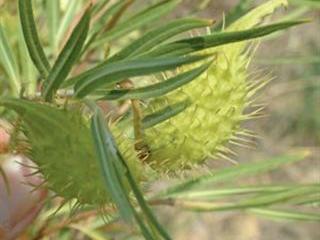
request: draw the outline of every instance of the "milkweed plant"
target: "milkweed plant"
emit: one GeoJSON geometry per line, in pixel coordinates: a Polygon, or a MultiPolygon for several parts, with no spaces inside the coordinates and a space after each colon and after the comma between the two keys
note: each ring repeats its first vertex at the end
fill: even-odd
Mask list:
{"type": "MultiPolygon", "coordinates": [[[[254,134],[240,125],[244,121],[258,116],[263,108],[254,108],[256,93],[269,81],[272,76],[261,76],[257,79],[249,66],[254,59],[255,50],[267,35],[306,23],[305,19],[270,22],[270,16],[277,9],[287,5],[287,0],[270,0],[230,21],[227,14],[226,20],[220,23],[213,20],[190,17],[169,20],[162,17],[184,2],[179,0],[166,0],[146,5],[135,12],[135,0],[108,1],[104,0],[92,1],[71,0],[64,6],[61,1],[18,0],[4,4],[0,17],[1,118],[9,127],[10,142],[7,147],[1,147],[1,161],[9,156],[23,156],[34,162],[22,165],[32,172],[27,176],[41,175],[41,182],[33,185],[34,190],[48,189],[47,203],[59,201],[57,209],[50,217],[59,219],[59,211],[69,211],[71,222],[80,212],[93,211],[103,218],[105,224],[111,221],[121,221],[145,239],[171,239],[166,227],[160,223],[152,210],[152,206],[165,205],[196,211],[246,211],[264,216],[294,220],[319,221],[320,215],[312,211],[296,211],[294,206],[319,202],[319,184],[256,186],[217,188],[199,193],[198,189],[209,184],[226,183],[242,176],[255,175],[304,158],[306,153],[297,153],[256,163],[240,164],[193,178],[186,177],[190,171],[195,171],[208,160],[224,159],[232,161],[232,144],[241,145],[254,134]],[[150,193],[149,184],[163,178],[179,178],[181,182],[161,192],[150,193]],[[17,11],[18,19],[9,11],[17,11]],[[65,210],[65,204],[72,207],[65,210]]],[[[8,194],[13,193],[5,169],[1,167],[1,175],[6,183],[8,194]]]]}

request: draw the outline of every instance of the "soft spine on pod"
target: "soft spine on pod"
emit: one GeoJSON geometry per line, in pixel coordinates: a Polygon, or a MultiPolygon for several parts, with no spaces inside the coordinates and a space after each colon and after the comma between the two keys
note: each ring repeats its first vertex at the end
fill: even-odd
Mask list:
{"type": "MultiPolygon", "coordinates": [[[[23,121],[23,131],[27,138],[27,142],[30,147],[25,154],[36,163],[39,169],[35,172],[41,172],[44,178],[45,185],[50,189],[67,200],[75,199],[82,204],[94,204],[99,206],[104,204],[111,200],[108,191],[105,186],[93,141],[90,129],[86,120],[78,109],[60,109],[54,106],[45,104],[31,102],[26,100],[10,99],[0,100],[0,104],[15,110],[23,121]]],[[[119,149],[137,180],[142,180],[143,176],[141,163],[137,157],[133,145],[128,138],[124,137],[115,126],[111,126],[111,130],[115,131],[116,139],[119,149]]]]}
{"type": "MultiPolygon", "coordinates": [[[[207,53],[211,53],[216,57],[214,62],[205,73],[189,84],[171,93],[164,97],[151,101],[146,111],[147,114],[153,113],[161,109],[168,104],[174,104],[187,98],[191,101],[191,105],[184,111],[160,124],[148,129],[145,131],[146,141],[150,147],[151,153],[149,160],[156,168],[171,170],[176,170],[189,167],[194,164],[202,161],[209,157],[225,157],[229,151],[225,144],[232,139],[236,139],[236,133],[246,133],[240,127],[241,121],[246,119],[250,116],[243,113],[246,108],[250,105],[251,98],[264,82],[254,83],[248,79],[248,66],[252,56],[251,51],[246,50],[249,42],[240,42],[206,50],[207,53]]],[[[288,1],[282,0],[274,0],[264,4],[250,12],[227,28],[225,31],[237,31],[247,29],[261,22],[262,18],[272,13],[274,9],[282,5],[286,5],[288,1]]],[[[180,71],[185,71],[186,67],[177,70],[180,71]]]]}

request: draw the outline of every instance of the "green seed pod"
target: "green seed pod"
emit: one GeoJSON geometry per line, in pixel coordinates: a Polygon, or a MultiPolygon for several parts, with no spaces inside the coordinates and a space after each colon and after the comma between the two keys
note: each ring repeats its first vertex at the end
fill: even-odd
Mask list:
{"type": "MultiPolygon", "coordinates": [[[[60,109],[46,104],[34,103],[26,100],[10,99],[2,100],[1,104],[16,111],[20,116],[24,124],[23,129],[30,147],[26,155],[36,163],[45,180],[46,186],[53,191],[67,200],[76,199],[81,203],[100,205],[107,203],[110,199],[108,191],[105,186],[90,130],[86,121],[79,110],[69,109],[60,109]]],[[[119,149],[137,180],[142,180],[142,168],[140,161],[137,157],[132,144],[128,138],[123,136],[115,126],[111,126],[117,136],[116,140],[119,145],[119,149]]]]}
{"type": "Polygon", "coordinates": [[[241,56],[237,58],[231,59],[229,54],[225,51],[220,53],[217,51],[217,58],[216,63],[212,65],[208,71],[202,75],[192,83],[174,92],[166,97],[151,102],[150,108],[154,111],[158,111],[167,104],[174,104],[187,98],[191,101],[191,105],[183,112],[172,118],[152,128],[146,130],[146,138],[152,152],[151,161],[156,161],[157,165],[174,169],[185,167],[190,164],[202,161],[208,156],[216,154],[222,147],[234,134],[239,128],[240,121],[244,119],[243,110],[247,106],[249,93],[245,61],[240,60],[241,56]]]}
{"type": "MultiPolygon", "coordinates": [[[[158,111],[168,105],[174,104],[189,98],[191,105],[186,110],[171,118],[145,131],[146,139],[151,151],[151,156],[149,160],[157,168],[175,170],[188,167],[194,163],[198,163],[209,157],[225,156],[223,155],[229,151],[224,145],[231,139],[241,130],[240,125],[241,121],[249,117],[242,112],[250,105],[250,99],[256,91],[265,82],[255,85],[249,78],[248,66],[252,55],[252,51],[247,50],[249,42],[241,42],[211,49],[206,51],[215,56],[215,60],[208,70],[194,81],[162,98],[153,100],[150,104],[147,110],[147,114],[151,114],[158,111]]],[[[282,0],[275,0],[262,5],[249,13],[224,31],[237,31],[247,29],[261,22],[261,19],[265,16],[272,13],[274,9],[287,3],[282,0]]],[[[177,70],[183,73],[187,67],[177,70]]],[[[187,66],[191,68],[196,66],[187,66]]]]}

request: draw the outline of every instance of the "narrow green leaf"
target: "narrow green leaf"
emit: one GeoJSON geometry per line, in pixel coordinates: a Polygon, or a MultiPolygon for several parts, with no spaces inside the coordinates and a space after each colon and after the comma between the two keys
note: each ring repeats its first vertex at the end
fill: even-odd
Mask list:
{"type": "Polygon", "coordinates": [[[43,78],[47,77],[50,70],[50,65],[48,60],[41,45],[39,37],[36,28],[36,26],[33,14],[32,5],[32,0],[19,0],[19,9],[20,21],[22,28],[24,36],[25,41],[31,58],[33,62],[43,78]]]}
{"type": "Polygon", "coordinates": [[[254,208],[264,207],[273,205],[278,204],[282,204],[294,199],[311,193],[315,191],[319,191],[319,186],[297,186],[297,187],[286,191],[274,192],[268,192],[261,194],[256,197],[252,197],[236,202],[231,202],[199,201],[194,201],[196,200],[190,201],[178,200],[178,204],[180,201],[180,206],[187,209],[195,211],[221,211],[240,210],[244,210],[254,208]]]}
{"type": "Polygon", "coordinates": [[[128,19],[126,19],[121,23],[120,23],[110,31],[109,31],[104,34],[96,41],[96,45],[102,44],[104,42],[113,40],[122,36],[127,33],[132,31],[144,25],[149,24],[155,20],[168,13],[176,7],[182,0],[164,0],[146,9],[145,9],[133,16],[128,19]]]}
{"type": "Polygon", "coordinates": [[[171,238],[167,232],[158,221],[154,215],[151,209],[148,205],[143,196],[143,195],[140,190],[134,179],[133,175],[132,175],[129,167],[126,162],[120,154],[118,151],[119,155],[119,158],[125,167],[127,171],[126,172],[127,179],[136,198],[138,202],[141,209],[146,216],[149,221],[157,230],[162,237],[166,240],[170,240],[171,238]]]}
{"type": "Polygon", "coordinates": [[[226,197],[229,196],[240,195],[268,193],[279,192],[290,190],[291,190],[297,187],[296,185],[291,185],[287,186],[283,185],[272,185],[270,186],[251,186],[231,188],[226,187],[226,188],[219,189],[197,190],[198,189],[188,191],[180,192],[173,194],[170,195],[171,197],[187,199],[199,199],[199,198],[208,200],[226,197]]]}
{"type": "Polygon", "coordinates": [[[212,25],[213,21],[200,19],[187,18],[183,19],[178,19],[157,28],[147,33],[140,38],[136,40],[119,52],[109,59],[107,61],[109,62],[116,61],[131,57],[144,52],[150,50],[156,46],[169,39],[179,34],[192,29],[206,27],[212,25]]]}
{"type": "Polygon", "coordinates": [[[60,1],[58,1],[46,0],[45,5],[46,3],[47,21],[49,36],[49,40],[51,48],[51,50],[55,53],[58,47],[58,45],[56,39],[60,21],[60,1]]]}
{"type": "MultiPolygon", "coordinates": [[[[124,219],[128,221],[132,218],[133,214],[132,208],[130,202],[128,198],[128,194],[125,190],[121,178],[122,177],[118,171],[115,165],[118,160],[117,150],[115,147],[110,131],[108,131],[104,118],[100,110],[96,108],[96,112],[92,119],[91,126],[92,134],[96,148],[97,153],[99,162],[101,166],[101,170],[106,184],[106,190],[110,193],[113,200],[118,207],[120,214],[124,219]]],[[[124,175],[124,172],[121,174],[124,175]]]]}
{"type": "Polygon", "coordinates": [[[309,22],[305,20],[301,20],[297,21],[286,21],[278,23],[267,25],[262,27],[254,28],[248,30],[231,32],[223,32],[215,33],[205,36],[195,37],[181,40],[171,43],[165,44],[161,46],[146,54],[143,54],[143,56],[158,56],[169,55],[186,54],[218,46],[241,41],[258,38],[290,27],[309,22]]]}
{"type": "Polygon", "coordinates": [[[233,8],[229,12],[221,22],[213,27],[213,28],[215,31],[219,31],[223,29],[221,28],[224,26],[229,26],[230,24],[238,19],[248,12],[252,6],[253,0],[240,0],[237,5],[233,8]]]}
{"type": "Polygon", "coordinates": [[[92,9],[93,15],[102,10],[110,1],[111,0],[99,0],[101,1],[97,1],[94,5],[92,9]]]}
{"type": "MultiPolygon", "coordinates": [[[[136,182],[130,172],[130,170],[117,148],[116,144],[109,129],[108,129],[101,111],[96,106],[95,108],[96,112],[92,119],[91,127],[93,136],[95,141],[103,175],[106,182],[106,187],[111,193],[119,209],[120,213],[124,219],[129,220],[134,216],[145,238],[150,240],[154,239],[152,235],[146,226],[143,220],[132,206],[129,199],[129,195],[124,188],[123,181],[124,177],[126,177],[131,187],[136,182]]],[[[134,191],[138,191],[135,188],[134,191]]]]}
{"type": "Polygon", "coordinates": [[[312,212],[313,213],[284,210],[276,209],[278,210],[273,209],[261,208],[252,208],[254,209],[249,209],[248,212],[256,214],[265,217],[276,219],[290,220],[307,221],[320,221],[320,214],[312,212]]]}
{"type": "Polygon", "coordinates": [[[116,16],[126,9],[131,3],[133,1],[129,0],[124,0],[126,1],[118,1],[104,11],[102,15],[92,25],[92,27],[89,33],[88,41],[86,43],[81,55],[91,46],[99,35],[100,34],[104,31],[107,31],[111,29],[105,29],[108,28],[110,23],[113,19],[114,16],[116,16]]]}
{"type": "Polygon", "coordinates": [[[18,70],[18,66],[12,50],[7,39],[3,28],[1,24],[0,25],[0,63],[2,64],[3,68],[6,72],[10,80],[10,82],[9,82],[13,95],[18,95],[20,90],[19,74],[18,70]]]}
{"type": "Polygon", "coordinates": [[[146,226],[142,219],[135,210],[134,208],[134,215],[137,222],[145,239],[155,240],[155,237],[154,239],[153,235],[146,226]]]}
{"type": "Polygon", "coordinates": [[[19,26],[18,33],[18,43],[19,55],[18,59],[19,61],[19,65],[21,69],[20,73],[21,85],[26,88],[26,93],[31,96],[34,95],[37,89],[37,70],[34,65],[28,53],[28,49],[24,40],[24,38],[21,26],[19,26]]]}
{"type": "Polygon", "coordinates": [[[152,127],[173,117],[184,111],[191,103],[189,99],[182,101],[166,107],[152,114],[148,115],[142,120],[143,128],[146,129],[152,127]]]}
{"type": "Polygon", "coordinates": [[[191,56],[183,57],[161,58],[140,59],[132,60],[124,60],[124,61],[100,65],[90,70],[68,81],[76,82],[75,89],[75,97],[82,98],[101,87],[105,87],[110,86],[120,81],[128,78],[150,74],[173,69],[180,66],[198,61],[205,59],[208,55],[202,56],[191,56]]]}
{"type": "Polygon", "coordinates": [[[128,5],[128,0],[124,1],[118,1],[116,2],[104,11],[102,15],[97,20],[92,27],[92,29],[90,32],[91,34],[95,34],[100,32],[106,27],[106,23],[108,23],[110,19],[111,18],[117,14],[127,3],[128,5]]]}
{"type": "Polygon", "coordinates": [[[133,89],[120,89],[112,90],[108,92],[102,90],[101,93],[104,96],[100,99],[111,100],[115,100],[138,99],[143,99],[154,98],[162,96],[166,94],[179,88],[195,79],[205,71],[206,71],[211,64],[205,64],[199,67],[192,70],[188,71],[166,80],[149,86],[133,89]]]}
{"type": "Polygon", "coordinates": [[[320,192],[316,193],[310,194],[308,196],[304,196],[300,199],[296,199],[298,200],[293,202],[295,203],[293,204],[298,205],[305,205],[316,206],[320,206],[320,192]]]}
{"type": "MultiPolygon", "coordinates": [[[[75,18],[80,1],[78,0],[71,0],[68,2],[68,6],[64,15],[62,19],[57,33],[56,40],[58,45],[62,42],[63,38],[65,35],[67,30],[74,18],[75,18]]],[[[53,0],[48,0],[51,1],[53,0]]]]}
{"type": "Polygon", "coordinates": [[[90,21],[90,13],[91,9],[88,8],[77,25],[74,29],[71,35],[66,44],[59,55],[47,79],[44,83],[43,95],[46,101],[51,101],[54,92],[58,89],[62,82],[66,79],[72,68],[74,64],[78,59],[80,55],[82,47],[86,39],[89,27],[90,21]]]}
{"type": "Polygon", "coordinates": [[[181,183],[169,188],[163,192],[156,196],[170,196],[171,194],[175,194],[179,192],[183,192],[193,188],[202,185],[210,183],[213,184],[230,181],[242,177],[247,177],[255,175],[260,173],[260,174],[280,167],[280,166],[298,161],[303,160],[307,153],[303,151],[302,153],[298,153],[294,155],[287,155],[279,157],[260,162],[243,164],[237,166],[226,168],[212,174],[198,177],[181,183]]]}
{"type": "MultiPolygon", "coordinates": [[[[302,17],[311,9],[306,6],[303,7],[301,7],[294,9],[283,16],[284,17],[279,18],[279,21],[289,21],[298,19],[302,17]]],[[[275,33],[265,37],[265,41],[271,40],[277,38],[278,38],[286,33],[285,31],[279,31],[275,33]]]]}
{"type": "MultiPolygon", "coordinates": [[[[110,181],[109,177],[112,173],[110,169],[114,167],[115,173],[119,176],[117,181],[125,175],[127,181],[133,192],[142,211],[150,222],[166,240],[171,239],[164,229],[159,223],[153,214],[151,210],[145,200],[134,178],[129,167],[119,151],[111,133],[106,124],[104,118],[100,109],[96,107],[94,103],[89,102],[90,105],[94,105],[94,109],[97,110],[92,119],[92,130],[101,164],[106,181],[110,181]]],[[[146,227],[143,222],[143,220],[137,213],[133,207],[132,212],[136,219],[146,239],[159,239],[151,236],[153,236],[146,227]]],[[[129,206],[131,206],[128,199],[129,206]]],[[[116,182],[112,184],[118,184],[116,182]]]]}
{"type": "Polygon", "coordinates": [[[294,199],[298,197],[305,196],[311,193],[318,192],[320,191],[320,185],[301,186],[297,185],[296,188],[290,189],[286,191],[275,192],[267,193],[260,195],[241,201],[233,206],[231,206],[231,208],[235,207],[236,208],[248,208],[264,206],[278,204],[276,203],[280,203],[282,204],[290,200],[294,199]]]}

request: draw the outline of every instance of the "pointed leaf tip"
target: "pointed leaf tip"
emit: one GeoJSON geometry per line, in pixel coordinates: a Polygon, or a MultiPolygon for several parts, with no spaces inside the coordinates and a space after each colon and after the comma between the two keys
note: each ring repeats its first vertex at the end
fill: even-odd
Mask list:
{"type": "Polygon", "coordinates": [[[90,23],[91,5],[89,5],[86,10],[79,22],[73,30],[71,35],[66,44],[60,53],[52,69],[49,74],[48,78],[44,84],[43,95],[46,101],[51,101],[54,93],[59,87],[67,77],[71,70],[73,66],[77,61],[80,56],[81,52],[81,48],[82,48],[85,42],[88,32],[90,23]]]}
{"type": "Polygon", "coordinates": [[[36,28],[36,24],[34,19],[32,5],[32,0],[19,0],[18,5],[19,9],[20,21],[22,27],[23,33],[24,38],[28,49],[29,54],[34,64],[44,79],[46,78],[51,68],[40,41],[38,33],[36,28]]]}

